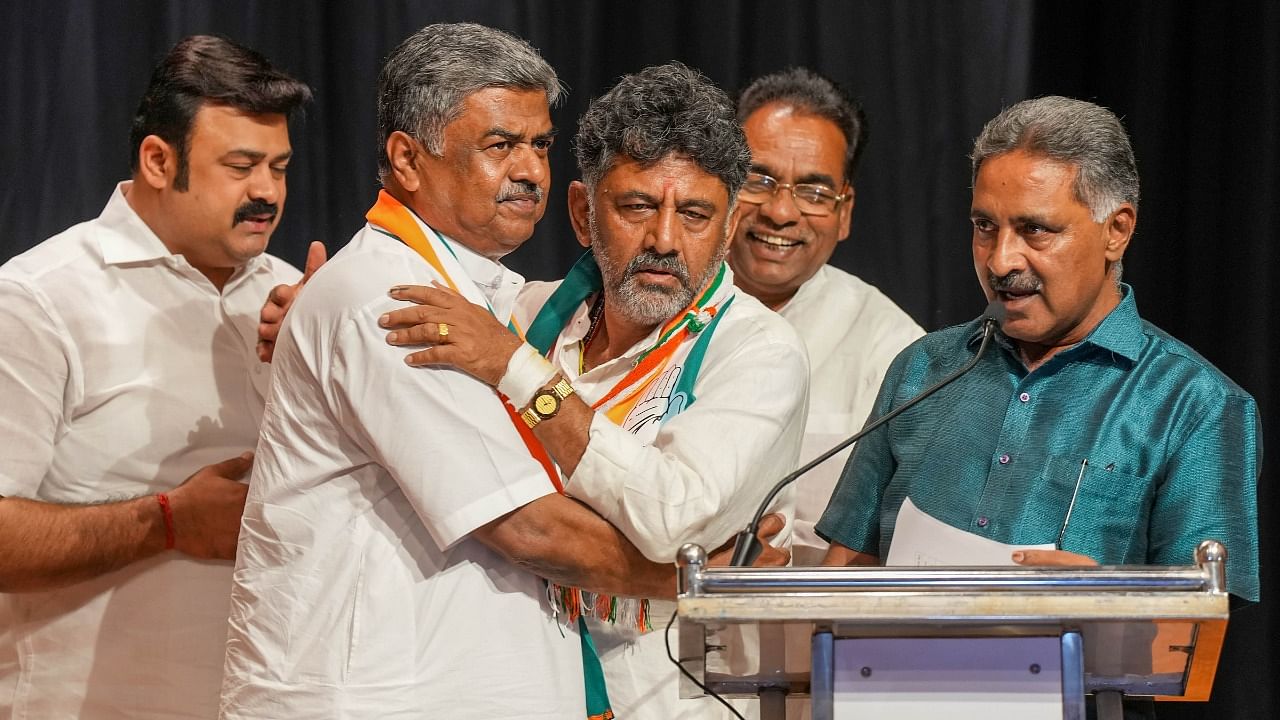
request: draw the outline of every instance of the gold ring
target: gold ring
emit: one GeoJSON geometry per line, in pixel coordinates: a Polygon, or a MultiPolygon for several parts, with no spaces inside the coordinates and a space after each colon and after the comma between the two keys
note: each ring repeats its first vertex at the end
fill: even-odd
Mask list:
{"type": "Polygon", "coordinates": [[[444,342],[449,335],[449,325],[446,323],[440,322],[442,323],[438,323],[438,335],[441,342],[444,342]]]}

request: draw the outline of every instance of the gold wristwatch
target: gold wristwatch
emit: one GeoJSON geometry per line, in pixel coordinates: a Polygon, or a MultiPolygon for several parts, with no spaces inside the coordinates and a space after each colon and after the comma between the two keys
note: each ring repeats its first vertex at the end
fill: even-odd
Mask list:
{"type": "Polygon", "coordinates": [[[562,401],[575,393],[574,388],[562,377],[558,382],[551,386],[541,389],[533,399],[529,407],[521,412],[521,417],[528,427],[532,429],[541,422],[554,416],[558,413],[562,401]]]}

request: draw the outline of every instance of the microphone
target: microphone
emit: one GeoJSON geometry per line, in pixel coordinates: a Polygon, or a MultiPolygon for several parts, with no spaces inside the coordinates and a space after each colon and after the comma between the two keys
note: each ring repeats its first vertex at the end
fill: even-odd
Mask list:
{"type": "Polygon", "coordinates": [[[976,365],[983,356],[997,327],[1003,324],[1007,312],[1003,305],[997,298],[989,303],[983,313],[983,333],[980,346],[972,359],[965,365],[897,408],[875,420],[856,433],[781,479],[772,489],[758,508],[752,520],[736,537],[734,550],[730,563],[730,567],[747,567],[754,562],[762,550],[757,534],[760,522],[767,509],[779,492],[804,474],[968,372],[976,365]]]}

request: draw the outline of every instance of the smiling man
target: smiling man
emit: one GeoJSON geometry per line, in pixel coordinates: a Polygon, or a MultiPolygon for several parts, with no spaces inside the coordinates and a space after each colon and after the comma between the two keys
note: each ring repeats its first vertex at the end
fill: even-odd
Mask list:
{"type": "Polygon", "coordinates": [[[254,331],[260,298],[271,286],[297,279],[298,271],[264,252],[285,203],[287,167],[292,156],[287,117],[311,98],[308,87],[273,68],[261,55],[224,39],[199,35],[179,42],[157,66],[132,122],[132,179],[118,185],[100,216],[49,239],[0,267],[0,335],[7,343],[0,364],[0,446],[0,642],[0,718],[208,718],[216,714],[231,568],[246,488],[239,480],[249,468],[268,382],[267,370],[254,357],[254,331]]]}
{"type": "MultiPolygon", "coordinates": [[[[975,142],[973,155],[972,250],[975,273],[988,299],[998,301],[1007,313],[996,345],[972,371],[860,442],[817,529],[832,542],[828,564],[874,563],[886,556],[904,500],[950,525],[1001,542],[1021,545],[1056,544],[1059,550],[1030,550],[1014,555],[1023,564],[1191,564],[1197,543],[1212,538],[1226,543],[1228,591],[1246,600],[1258,600],[1256,484],[1261,461],[1259,418],[1254,400],[1197,353],[1139,317],[1134,289],[1121,282],[1121,262],[1136,227],[1139,181],[1128,137],[1115,114],[1091,103],[1056,96],[1019,102],[989,122],[975,142]]],[[[881,416],[965,363],[975,351],[982,320],[926,335],[894,360],[872,414],[881,416]]]]}
{"type": "MultiPolygon", "coordinates": [[[[855,276],[827,264],[837,245],[849,236],[855,197],[854,173],[867,141],[867,125],[861,107],[829,80],[807,69],[794,68],[757,78],[742,91],[736,108],[752,153],[752,167],[740,195],[740,222],[728,256],[738,286],[787,318],[804,340],[811,364],[811,392],[801,462],[807,462],[858,430],[864,424],[887,368],[898,352],[925,333],[910,317],[878,289],[855,276]]],[[[794,555],[797,565],[819,564],[828,544],[812,531],[836,484],[847,450],[807,474],[796,483],[794,555]]]]}

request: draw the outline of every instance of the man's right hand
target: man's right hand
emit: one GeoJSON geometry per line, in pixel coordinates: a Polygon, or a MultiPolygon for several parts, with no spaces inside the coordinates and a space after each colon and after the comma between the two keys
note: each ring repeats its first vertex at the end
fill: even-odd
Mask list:
{"type": "Polygon", "coordinates": [[[283,320],[301,288],[308,282],[311,277],[327,260],[327,254],[324,244],[319,241],[313,241],[309,248],[303,276],[298,283],[292,285],[282,284],[273,288],[261,310],[258,331],[257,353],[261,362],[268,363],[272,360],[275,345],[283,320]]]}
{"type": "Polygon", "coordinates": [[[252,467],[253,453],[247,452],[241,455],[201,469],[191,476],[177,488],[167,493],[171,509],[176,549],[195,558],[229,560],[235,557],[241,519],[248,488],[247,484],[241,481],[252,467]]]}
{"type": "MultiPolygon", "coordinates": [[[[762,549],[756,560],[752,563],[752,567],[784,567],[791,561],[791,552],[788,547],[776,547],[770,543],[785,528],[786,522],[784,516],[779,513],[771,513],[762,517],[756,535],[762,549]]],[[[708,566],[726,567],[730,564],[735,546],[735,538],[730,540],[709,554],[708,566]]]]}

